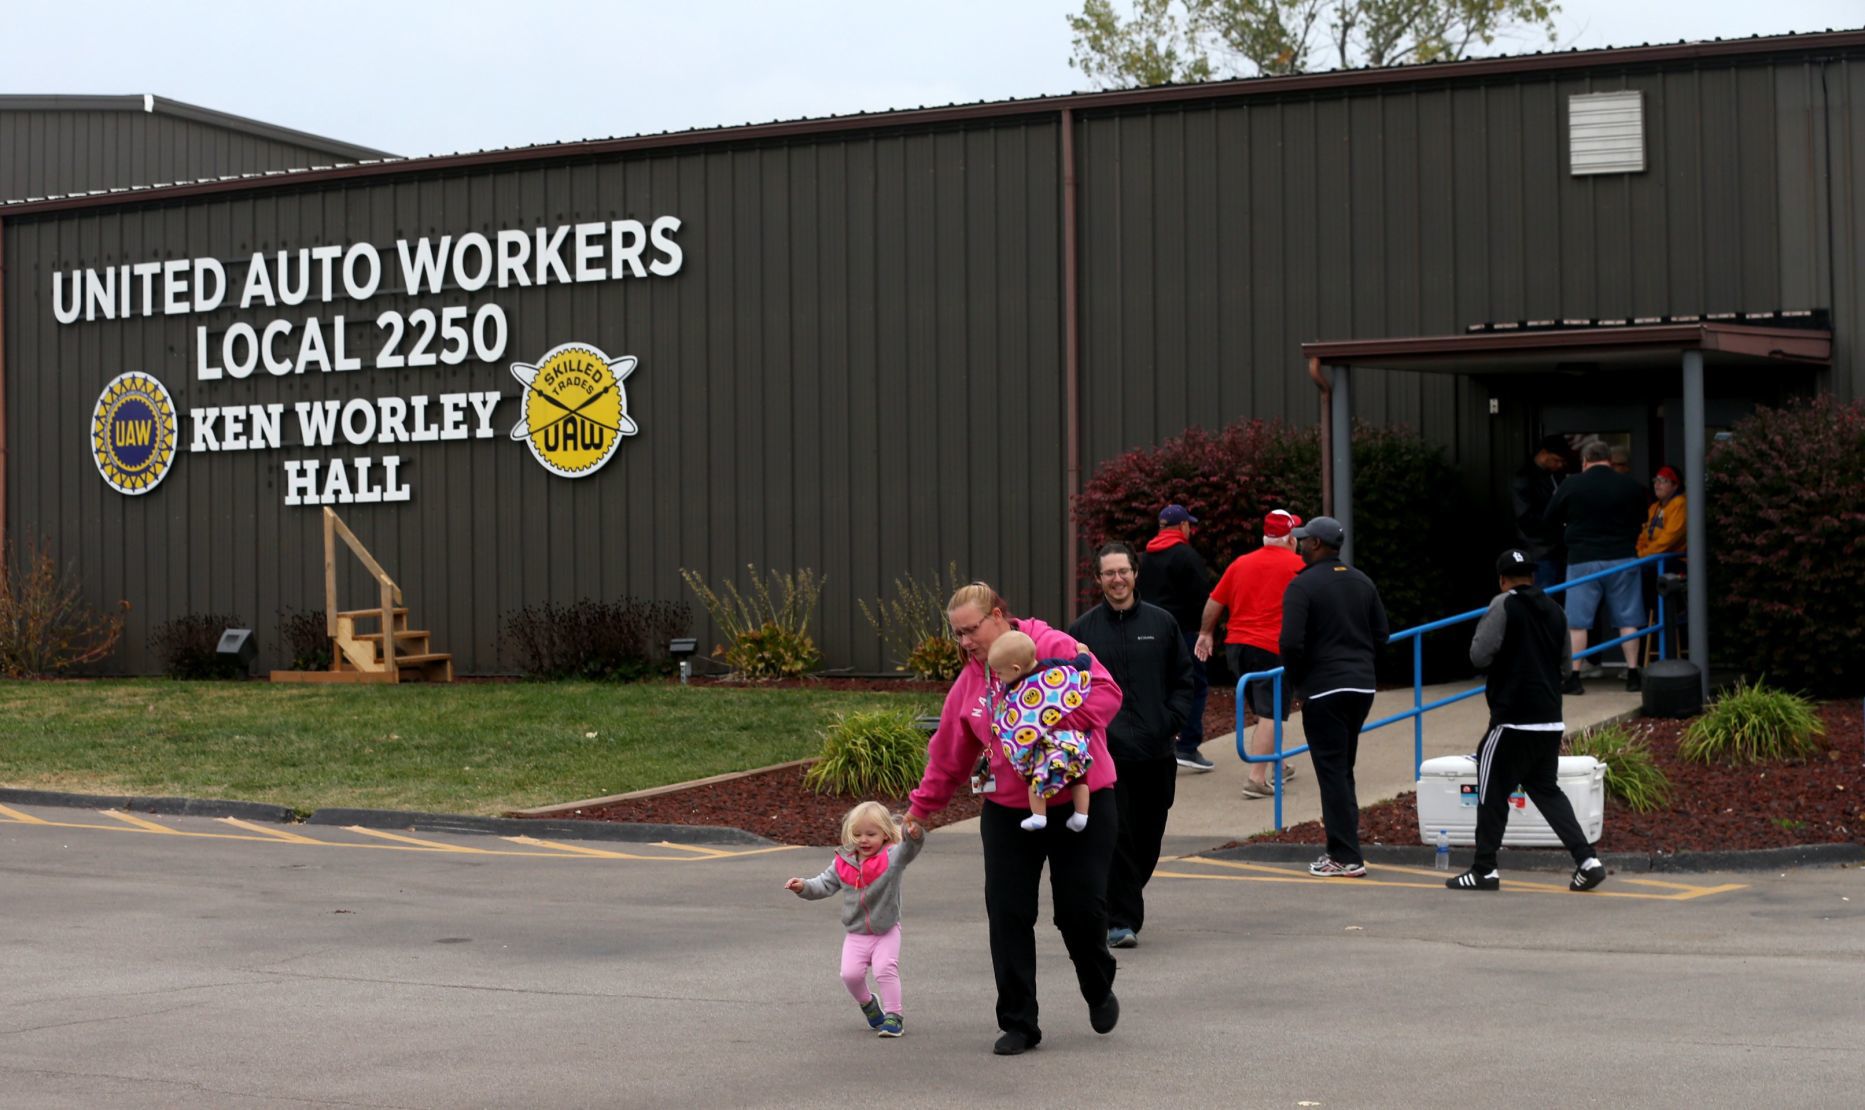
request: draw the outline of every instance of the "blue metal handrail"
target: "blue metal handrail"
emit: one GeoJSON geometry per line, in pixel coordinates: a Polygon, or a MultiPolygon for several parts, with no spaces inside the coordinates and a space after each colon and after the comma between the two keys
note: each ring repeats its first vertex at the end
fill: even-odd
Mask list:
{"type": "MultiPolygon", "coordinates": [[[[1309,744],[1288,751],[1283,750],[1283,679],[1285,668],[1280,666],[1272,669],[1248,673],[1238,678],[1235,697],[1236,744],[1239,757],[1247,763],[1274,763],[1271,783],[1274,801],[1275,828],[1282,830],[1283,777],[1282,764],[1287,758],[1309,752],[1309,744]],[[1248,754],[1245,744],[1246,683],[1261,679],[1272,679],[1273,751],[1260,757],[1248,754]]],[[[1422,636],[1426,633],[1479,619],[1488,611],[1486,606],[1390,634],[1388,644],[1412,639],[1414,707],[1365,724],[1363,733],[1410,718],[1414,724],[1414,778],[1422,767],[1423,714],[1477,695],[1486,690],[1486,682],[1425,704],[1422,693],[1422,636]]],[[[1644,565],[1655,565],[1657,574],[1663,574],[1666,560],[1685,557],[1685,553],[1673,552],[1642,557],[1547,588],[1544,593],[1552,595],[1581,584],[1635,571],[1644,565]]],[[[1657,631],[1660,660],[1668,658],[1667,638],[1661,633],[1669,626],[1663,591],[1657,593],[1655,624],[1580,651],[1574,658],[1584,658],[1657,631]]]]}

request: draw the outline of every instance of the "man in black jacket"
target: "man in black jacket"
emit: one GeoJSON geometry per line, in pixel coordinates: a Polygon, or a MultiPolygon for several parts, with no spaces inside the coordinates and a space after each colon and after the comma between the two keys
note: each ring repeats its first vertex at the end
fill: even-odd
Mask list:
{"type": "Polygon", "coordinates": [[[1068,629],[1109,671],[1125,695],[1118,714],[1107,728],[1107,745],[1118,772],[1115,795],[1118,823],[1116,849],[1107,881],[1109,946],[1133,948],[1144,921],[1143,889],[1156,867],[1169,811],[1175,797],[1177,768],[1173,742],[1192,703],[1191,655],[1172,616],[1160,607],[1138,601],[1134,555],[1126,545],[1112,542],[1097,552],[1097,574],[1105,600],[1076,620],[1068,629]]]}
{"type": "MultiPolygon", "coordinates": [[[[1550,528],[1561,529],[1568,554],[1567,578],[1570,582],[1636,560],[1637,537],[1644,526],[1648,501],[1641,483],[1612,469],[1609,446],[1595,439],[1582,448],[1583,472],[1562,484],[1549,501],[1545,519],[1550,528]]],[[[1588,635],[1602,602],[1608,609],[1610,622],[1622,638],[1631,636],[1641,624],[1645,614],[1640,573],[1634,567],[1600,580],[1569,586],[1563,599],[1574,656],[1586,650],[1588,635]]],[[[1627,666],[1626,690],[1637,691],[1641,688],[1637,639],[1626,639],[1620,646],[1627,666]]],[[[1584,694],[1577,667],[1565,677],[1563,693],[1584,694]]]]}
{"type": "Polygon", "coordinates": [[[1536,564],[1536,585],[1545,588],[1558,584],[1562,579],[1565,557],[1559,528],[1550,528],[1544,519],[1548,504],[1561,484],[1566,471],[1568,446],[1563,436],[1549,435],[1541,440],[1532,459],[1518,469],[1512,480],[1511,489],[1518,544],[1529,552],[1536,564]]]}
{"type": "MultiPolygon", "coordinates": [[[[1137,567],[1140,599],[1167,611],[1177,622],[1188,651],[1192,651],[1199,635],[1202,612],[1212,584],[1203,558],[1189,542],[1198,521],[1183,505],[1170,504],[1159,515],[1160,530],[1146,545],[1137,567]]],[[[1204,741],[1203,719],[1208,695],[1208,685],[1205,664],[1193,654],[1191,705],[1180,728],[1176,743],[1177,765],[1200,773],[1211,771],[1215,765],[1199,751],[1204,741]]]]}
{"type": "Polygon", "coordinates": [[[1309,866],[1311,874],[1322,877],[1365,877],[1365,868],[1358,841],[1358,810],[1354,774],[1359,735],[1375,697],[1375,657],[1389,636],[1388,619],[1375,586],[1367,576],[1339,560],[1345,530],[1337,520],[1323,515],[1292,531],[1307,566],[1290,582],[1284,594],[1280,645],[1286,676],[1303,699],[1302,720],[1321,799],[1328,851],[1309,866]]]}
{"type": "Polygon", "coordinates": [[[1518,782],[1576,861],[1569,889],[1582,892],[1598,886],[1607,875],[1558,784],[1559,752],[1564,732],[1560,678],[1570,656],[1565,614],[1534,584],[1535,564],[1526,551],[1507,550],[1497,559],[1496,570],[1500,591],[1478,623],[1470,648],[1471,664],[1488,673],[1486,696],[1490,709],[1490,728],[1478,752],[1478,807],[1475,853],[1471,869],[1446,881],[1452,890],[1499,890],[1497,855],[1507,822],[1510,796],[1518,782]]]}

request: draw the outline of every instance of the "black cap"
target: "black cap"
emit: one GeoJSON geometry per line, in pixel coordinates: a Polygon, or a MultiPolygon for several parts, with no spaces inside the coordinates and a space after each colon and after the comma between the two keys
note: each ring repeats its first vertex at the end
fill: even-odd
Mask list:
{"type": "Polygon", "coordinates": [[[1338,520],[1327,516],[1318,516],[1293,529],[1291,534],[1298,539],[1313,538],[1328,547],[1339,551],[1344,545],[1344,529],[1338,520]]]}
{"type": "Polygon", "coordinates": [[[1509,578],[1532,577],[1535,572],[1536,562],[1524,551],[1517,549],[1511,549],[1503,552],[1496,560],[1496,572],[1499,578],[1509,578]]]}
{"type": "Polygon", "coordinates": [[[1565,436],[1557,435],[1546,435],[1539,440],[1537,446],[1537,452],[1546,451],[1564,456],[1570,452],[1571,448],[1565,436]]]}

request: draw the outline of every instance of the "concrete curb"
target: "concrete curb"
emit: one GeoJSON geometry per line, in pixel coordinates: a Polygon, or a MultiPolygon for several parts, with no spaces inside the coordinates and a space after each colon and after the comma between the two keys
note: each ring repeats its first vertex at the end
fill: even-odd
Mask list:
{"type": "Polygon", "coordinates": [[[154,814],[216,818],[228,817],[277,823],[290,823],[297,820],[298,814],[288,807],[253,802],[164,797],[98,795],[23,789],[0,788],[0,802],[17,804],[92,809],[117,809],[154,814]]]}
{"type": "Polygon", "coordinates": [[[508,835],[641,843],[656,843],[670,840],[695,844],[774,846],[780,843],[736,828],[593,821],[506,818],[325,807],[314,812],[303,822],[308,825],[355,826],[457,834],[508,835]]]}
{"type": "MultiPolygon", "coordinates": [[[[303,819],[305,824],[348,826],[481,835],[525,835],[544,838],[643,843],[676,842],[707,845],[777,846],[778,842],[735,828],[569,820],[500,818],[343,808],[319,809],[303,819]]],[[[288,807],[254,802],[188,798],[98,795],[0,787],[0,803],[98,810],[119,809],[150,814],[212,818],[229,817],[280,824],[298,823],[300,813],[288,807]]]]}
{"type": "MultiPolygon", "coordinates": [[[[1668,853],[1602,852],[1601,861],[1616,872],[1698,872],[1772,870],[1782,868],[1865,863],[1865,843],[1831,843],[1759,850],[1668,853]]],[[[1257,843],[1215,849],[1196,854],[1215,859],[1284,863],[1308,863],[1325,850],[1321,844],[1257,843]]],[[[1571,871],[1572,859],[1563,849],[1521,849],[1504,847],[1499,854],[1498,870],[1571,871]]],[[[1423,846],[1362,845],[1362,856],[1370,863],[1432,868],[1435,860],[1435,848],[1423,846]]],[[[1453,847],[1453,868],[1460,869],[1469,862],[1469,846],[1453,847]]]]}

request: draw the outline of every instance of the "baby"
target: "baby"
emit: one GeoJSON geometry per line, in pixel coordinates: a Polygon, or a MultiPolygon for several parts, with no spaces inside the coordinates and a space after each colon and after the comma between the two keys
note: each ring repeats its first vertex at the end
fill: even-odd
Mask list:
{"type": "Polygon", "coordinates": [[[1077,643],[1078,656],[1070,660],[1037,660],[1034,641],[1025,633],[1013,630],[1001,634],[988,649],[988,667],[1008,691],[1004,703],[993,710],[992,729],[1010,765],[1028,785],[1031,816],[1020,823],[1022,828],[1033,831],[1047,827],[1047,800],[1068,788],[1075,812],[1065,822],[1070,830],[1079,832],[1088,824],[1089,792],[1085,777],[1091,763],[1088,734],[1055,726],[1083,703],[1090,684],[1087,646],[1077,643]]]}

